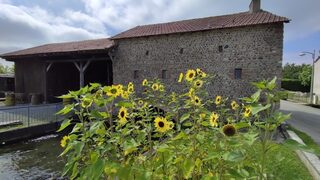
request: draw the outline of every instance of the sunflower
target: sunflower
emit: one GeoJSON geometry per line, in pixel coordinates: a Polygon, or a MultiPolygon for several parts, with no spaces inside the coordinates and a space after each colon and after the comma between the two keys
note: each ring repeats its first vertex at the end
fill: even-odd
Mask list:
{"type": "Polygon", "coordinates": [[[121,126],[125,125],[127,123],[127,119],[125,118],[120,118],[119,121],[118,121],[121,126]]]}
{"type": "Polygon", "coordinates": [[[236,130],[235,126],[231,124],[228,124],[222,127],[224,128],[222,129],[223,133],[227,136],[234,136],[236,134],[236,130]]]}
{"type": "Polygon", "coordinates": [[[142,82],[142,86],[147,86],[148,84],[148,80],[146,79],[145,78],[142,82]]]}
{"type": "Polygon", "coordinates": [[[194,70],[188,70],[186,74],[186,77],[185,77],[187,81],[190,81],[188,82],[193,81],[194,77],[195,79],[196,71],[194,70]]]}
{"type": "Polygon", "coordinates": [[[138,103],[139,106],[143,106],[144,104],[143,100],[139,100],[138,103]]]}
{"type": "Polygon", "coordinates": [[[219,117],[219,115],[217,113],[213,112],[212,113],[210,116],[210,120],[209,118],[211,126],[213,127],[217,127],[218,125],[217,121],[219,117]]]}
{"type": "Polygon", "coordinates": [[[112,86],[108,86],[106,89],[106,92],[107,96],[114,97],[114,98],[118,97],[121,93],[121,86],[117,86],[113,85],[112,86]]]}
{"type": "Polygon", "coordinates": [[[152,88],[154,91],[158,91],[159,89],[159,84],[158,83],[154,83],[153,85],[152,83],[152,88]]]}
{"type": "Polygon", "coordinates": [[[134,92],[134,86],[128,86],[128,93],[131,94],[134,92]]]}
{"type": "Polygon", "coordinates": [[[203,86],[203,81],[198,79],[198,80],[195,81],[194,84],[195,87],[200,88],[203,86]]]}
{"type": "Polygon", "coordinates": [[[215,100],[215,104],[218,105],[222,104],[221,103],[221,98],[222,100],[221,96],[217,96],[215,100]]]}
{"type": "Polygon", "coordinates": [[[128,87],[134,87],[134,84],[131,82],[129,82],[128,85],[128,87]]]}
{"type": "Polygon", "coordinates": [[[164,85],[160,84],[159,87],[159,91],[162,92],[164,91],[164,85]]]}
{"type": "Polygon", "coordinates": [[[128,99],[129,98],[129,94],[128,91],[122,91],[121,93],[121,97],[124,99],[128,99]]]}
{"type": "Polygon", "coordinates": [[[195,93],[195,89],[194,88],[190,88],[189,93],[188,91],[188,96],[191,97],[193,97],[195,93]]]}
{"type": "Polygon", "coordinates": [[[234,110],[236,110],[239,106],[236,101],[232,101],[231,104],[231,108],[234,110]]]}
{"type": "Polygon", "coordinates": [[[169,130],[170,129],[169,122],[165,119],[167,118],[161,117],[156,117],[154,121],[154,126],[156,127],[156,131],[162,133],[163,133],[169,130]]]}
{"type": "Polygon", "coordinates": [[[67,141],[71,140],[70,139],[69,136],[64,136],[60,142],[61,147],[63,147],[63,148],[67,145],[67,141]]]}
{"type": "Polygon", "coordinates": [[[170,129],[173,129],[174,125],[174,123],[170,121],[169,123],[168,121],[168,125],[170,129]]]}
{"type": "Polygon", "coordinates": [[[246,107],[243,114],[245,118],[251,117],[250,116],[252,112],[251,108],[250,107],[246,107]]]}
{"type": "Polygon", "coordinates": [[[128,115],[127,109],[125,107],[121,107],[118,114],[118,118],[121,119],[126,119],[128,115]]]}
{"type": "Polygon", "coordinates": [[[205,78],[207,76],[206,73],[204,73],[201,69],[197,68],[196,70],[197,76],[201,78],[205,78]]]}
{"type": "Polygon", "coordinates": [[[91,106],[93,101],[92,99],[87,98],[83,98],[81,104],[81,105],[83,108],[87,108],[91,106]]]}
{"type": "Polygon", "coordinates": [[[198,96],[194,96],[193,98],[192,96],[192,101],[194,105],[199,106],[201,105],[201,100],[198,96]]]}
{"type": "Polygon", "coordinates": [[[203,120],[205,119],[206,115],[205,113],[200,113],[202,114],[199,114],[200,119],[203,120]]]}
{"type": "Polygon", "coordinates": [[[178,81],[180,84],[182,82],[184,74],[182,73],[180,73],[178,81]]]}

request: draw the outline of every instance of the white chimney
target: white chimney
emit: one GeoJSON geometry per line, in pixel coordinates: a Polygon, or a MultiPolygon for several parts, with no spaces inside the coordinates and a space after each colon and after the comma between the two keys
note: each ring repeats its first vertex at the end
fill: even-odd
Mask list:
{"type": "Polygon", "coordinates": [[[249,12],[251,13],[255,13],[260,11],[261,9],[261,1],[259,0],[252,0],[249,7],[250,8],[249,12]]]}

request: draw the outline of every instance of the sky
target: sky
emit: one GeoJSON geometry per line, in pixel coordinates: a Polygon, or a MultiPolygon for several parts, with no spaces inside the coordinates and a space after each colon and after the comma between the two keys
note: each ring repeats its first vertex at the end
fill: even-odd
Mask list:
{"type": "MultiPolygon", "coordinates": [[[[186,19],[206,17],[248,11],[251,0],[141,0],[0,0],[0,54],[13,51],[50,43],[73,41],[91,39],[110,37],[130,28],[140,25],[167,22],[186,19]]],[[[261,0],[262,4],[262,9],[287,18],[291,19],[290,23],[285,25],[283,60],[284,65],[286,62],[299,64],[306,63],[312,63],[311,55],[299,56],[302,51],[313,52],[315,49],[318,57],[320,48],[320,0],[261,0]]],[[[0,63],[9,65],[11,64],[0,59],[0,63]]]]}

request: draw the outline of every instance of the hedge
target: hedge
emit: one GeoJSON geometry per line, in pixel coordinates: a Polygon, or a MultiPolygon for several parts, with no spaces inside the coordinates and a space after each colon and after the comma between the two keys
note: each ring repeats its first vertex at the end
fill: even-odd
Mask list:
{"type": "Polygon", "coordinates": [[[310,86],[304,86],[302,85],[300,80],[296,79],[283,79],[281,83],[281,88],[286,89],[284,90],[295,91],[306,92],[310,92],[310,86]]]}

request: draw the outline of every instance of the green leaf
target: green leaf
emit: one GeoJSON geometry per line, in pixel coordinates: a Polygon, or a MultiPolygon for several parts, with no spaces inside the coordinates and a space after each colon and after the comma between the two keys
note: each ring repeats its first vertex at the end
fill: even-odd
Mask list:
{"type": "Polygon", "coordinates": [[[277,77],[275,77],[270,81],[268,82],[266,87],[270,90],[272,90],[276,87],[276,83],[277,77]]]}
{"type": "Polygon", "coordinates": [[[260,104],[258,105],[256,105],[251,107],[252,111],[252,115],[255,115],[262,111],[263,111],[271,107],[271,106],[272,105],[268,104],[264,106],[260,104]]]}
{"type": "Polygon", "coordinates": [[[261,90],[259,90],[251,96],[251,100],[253,102],[251,103],[256,102],[259,100],[261,92],[261,90]]]}
{"type": "Polygon", "coordinates": [[[235,151],[224,153],[222,157],[223,157],[224,160],[229,161],[236,162],[240,161],[244,159],[244,155],[241,151],[237,150],[239,151],[235,151]]]}
{"type": "Polygon", "coordinates": [[[195,164],[192,159],[193,158],[187,158],[183,163],[182,169],[183,171],[183,175],[185,179],[187,179],[191,178],[191,175],[195,166],[195,164]]]}
{"type": "Polygon", "coordinates": [[[236,129],[240,129],[250,127],[250,124],[246,122],[240,122],[235,124],[236,129]]]}
{"type": "Polygon", "coordinates": [[[312,148],[305,145],[301,144],[298,142],[292,139],[288,139],[284,141],[283,144],[285,146],[291,149],[296,150],[300,150],[311,153],[316,154],[319,156],[320,154],[316,152],[316,150],[312,148]]]}
{"type": "Polygon", "coordinates": [[[67,94],[59,96],[57,98],[64,99],[67,98],[65,99],[71,98],[75,97],[71,94],[67,94]]]}
{"type": "Polygon", "coordinates": [[[69,104],[65,106],[64,107],[64,108],[55,114],[61,115],[65,115],[69,113],[69,112],[73,110],[74,106],[74,104],[69,104]]]}
{"type": "Polygon", "coordinates": [[[190,113],[186,113],[182,115],[180,119],[180,122],[182,122],[188,119],[189,119],[190,115],[190,113]]]}
{"type": "Polygon", "coordinates": [[[104,164],[105,164],[103,160],[100,158],[98,159],[97,159],[95,163],[92,165],[91,170],[91,175],[93,175],[89,178],[91,179],[91,178],[95,180],[101,179],[101,176],[104,170],[104,164]]]}
{"type": "Polygon", "coordinates": [[[119,107],[131,108],[135,106],[130,102],[121,101],[117,103],[116,106],[119,107]]]}
{"type": "Polygon", "coordinates": [[[71,120],[69,119],[65,120],[64,120],[60,126],[60,127],[57,131],[57,132],[61,132],[63,130],[71,124],[71,120]]]}
{"type": "Polygon", "coordinates": [[[178,135],[171,139],[173,140],[177,140],[186,138],[188,136],[184,133],[186,132],[181,131],[178,135]]]}

